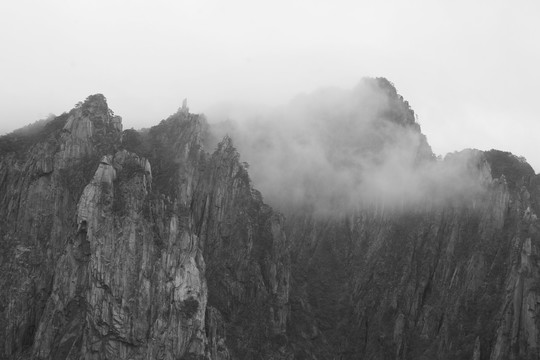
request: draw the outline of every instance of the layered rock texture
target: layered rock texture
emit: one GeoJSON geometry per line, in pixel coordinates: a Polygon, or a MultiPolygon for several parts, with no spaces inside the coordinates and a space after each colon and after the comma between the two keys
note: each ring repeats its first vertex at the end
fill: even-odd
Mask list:
{"type": "Polygon", "coordinates": [[[1,358],[56,359],[228,359],[240,357],[262,358],[280,350],[273,339],[285,336],[288,307],[289,256],[282,227],[283,219],[262,202],[261,197],[251,186],[249,178],[230,139],[224,139],[212,156],[204,151],[202,142],[208,127],[204,119],[186,112],[179,112],[142,135],[132,131],[122,133],[119,118],[112,116],[102,95],[93,95],[77,108],[47,124],[40,138],[31,143],[15,139],[11,144],[23,147],[3,154],[0,170],[2,255],[1,270],[1,358]]]}
{"type": "MultiPolygon", "coordinates": [[[[320,213],[313,205],[272,209],[254,187],[230,136],[215,141],[203,116],[190,114],[186,106],[148,131],[122,130],[121,118],[113,115],[103,95],[92,95],[69,112],[51,120],[31,134],[15,133],[0,138],[0,358],[9,359],[382,359],[465,359],[469,360],[540,359],[540,230],[537,216],[540,205],[540,178],[524,160],[502,151],[467,151],[445,161],[466,156],[468,168],[482,191],[435,201],[423,200],[412,204],[392,203],[371,199],[355,207],[320,213]]],[[[386,89],[390,100],[383,112],[390,120],[421,135],[413,113],[389,82],[377,80],[386,89]]],[[[436,162],[423,134],[417,145],[418,162],[436,162]]]]}
{"type": "Polygon", "coordinates": [[[287,236],[294,241],[292,251],[291,319],[288,325],[297,358],[394,359],[538,359],[538,261],[538,222],[535,214],[538,210],[538,177],[529,173],[521,177],[518,184],[511,184],[504,176],[494,179],[488,174],[489,188],[483,196],[455,205],[420,208],[404,212],[398,209],[372,208],[335,219],[321,220],[308,214],[292,215],[287,236]]]}

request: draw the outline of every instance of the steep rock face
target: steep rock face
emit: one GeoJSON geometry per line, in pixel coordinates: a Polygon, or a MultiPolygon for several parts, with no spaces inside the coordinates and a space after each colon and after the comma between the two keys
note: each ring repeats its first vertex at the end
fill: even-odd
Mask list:
{"type": "Polygon", "coordinates": [[[120,133],[109,126],[109,114],[103,96],[97,95],[90,98],[78,108],[53,120],[45,126],[39,137],[33,137],[30,142],[21,137],[11,144],[17,151],[5,153],[0,163],[0,212],[2,220],[0,231],[2,239],[2,255],[0,284],[4,290],[1,294],[0,317],[2,323],[0,352],[4,356],[29,351],[46,303],[51,291],[55,265],[65,247],[65,243],[76,229],[75,217],[77,201],[99,161],[98,143],[103,136],[119,139],[120,133]],[[90,113],[88,108],[96,108],[90,113]]]}
{"type": "Polygon", "coordinates": [[[30,144],[28,156],[20,159],[15,152],[3,157],[1,164],[2,209],[5,221],[2,227],[2,285],[10,291],[1,291],[2,357],[46,359],[203,359],[262,358],[283,352],[289,268],[286,242],[281,227],[284,220],[263,203],[260,195],[252,188],[246,170],[238,161],[238,154],[229,139],[225,139],[211,157],[203,148],[206,126],[204,118],[181,111],[142,135],[131,132],[120,133],[119,117],[113,117],[103,96],[94,95],[65,115],[47,140],[30,144]]]}
{"type": "Polygon", "coordinates": [[[190,228],[198,238],[206,266],[205,278],[208,284],[208,305],[206,309],[206,356],[213,359],[259,359],[283,352],[283,342],[287,313],[289,264],[286,241],[282,228],[283,219],[264,204],[259,193],[253,189],[245,167],[239,161],[239,156],[230,139],[225,137],[211,156],[203,150],[205,140],[208,136],[205,120],[182,110],[151,130],[146,136],[135,142],[142,153],[147,153],[154,170],[155,190],[164,196],[174,212],[178,213],[181,226],[190,228]]]}
{"type": "Polygon", "coordinates": [[[204,277],[204,262],[201,257],[196,236],[178,226],[178,218],[172,215],[161,230],[155,234],[144,214],[145,203],[151,183],[150,167],[147,160],[125,151],[115,153],[115,158],[104,156],[91,182],[86,186],[78,204],[77,221],[77,233],[67,245],[65,253],[58,262],[53,290],[35,338],[34,358],[143,358],[176,358],[184,354],[191,347],[201,352],[204,348],[203,330],[206,293],[204,277]],[[157,245],[154,236],[159,236],[163,241],[157,245]]]}
{"type": "Polygon", "coordinates": [[[474,198],[441,206],[407,209],[386,208],[375,204],[356,213],[332,219],[321,219],[309,214],[291,214],[286,232],[294,247],[292,253],[291,319],[289,329],[296,358],[389,359],[510,359],[533,358],[538,357],[537,292],[538,275],[537,250],[539,225],[536,216],[538,192],[534,173],[521,174],[518,185],[508,185],[497,164],[487,162],[483,153],[479,161],[480,172],[487,184],[487,192],[474,198]],[[492,180],[491,173],[501,177],[492,180]]]}
{"type": "MultiPolygon", "coordinates": [[[[448,157],[449,163],[466,157],[470,180],[484,189],[473,196],[449,196],[438,201],[387,202],[373,196],[354,208],[319,213],[315,207],[287,208],[285,218],[263,203],[262,195],[252,187],[247,164],[241,162],[232,140],[226,136],[210,154],[208,127],[203,117],[190,114],[186,107],[147,131],[122,130],[121,119],[112,114],[103,95],[93,95],[68,113],[55,118],[30,137],[11,136],[0,141],[0,358],[19,359],[445,359],[490,360],[539,358],[539,245],[540,178],[523,160],[503,151],[468,151],[448,157]]],[[[381,110],[380,117],[419,135],[413,149],[416,163],[433,161],[433,155],[414,118],[414,113],[389,82],[379,78],[372,83],[385,91],[390,108],[381,110]]]]}
{"type": "Polygon", "coordinates": [[[261,195],[251,187],[246,169],[238,160],[239,156],[232,144],[231,139],[227,137],[219,145],[207,164],[205,180],[200,185],[195,224],[200,228],[198,233],[204,244],[204,252],[207,263],[207,277],[209,292],[209,302],[212,314],[217,311],[227,319],[227,331],[234,358],[253,359],[262,359],[275,353],[275,356],[283,355],[286,343],[286,320],[288,315],[289,261],[287,241],[282,230],[284,219],[261,201],[261,195]]]}

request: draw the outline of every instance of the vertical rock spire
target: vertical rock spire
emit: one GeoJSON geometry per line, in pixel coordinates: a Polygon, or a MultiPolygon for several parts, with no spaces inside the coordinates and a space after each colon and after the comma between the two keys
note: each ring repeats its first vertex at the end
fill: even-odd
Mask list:
{"type": "Polygon", "coordinates": [[[184,98],[182,102],[182,106],[179,110],[179,112],[187,115],[189,113],[189,109],[187,105],[187,98],[184,98]]]}

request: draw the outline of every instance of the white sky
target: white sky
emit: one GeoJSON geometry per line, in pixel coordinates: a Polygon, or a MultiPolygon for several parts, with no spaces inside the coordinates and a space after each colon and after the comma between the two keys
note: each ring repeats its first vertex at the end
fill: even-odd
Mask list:
{"type": "Polygon", "coordinates": [[[5,0],[0,2],[0,134],[55,113],[59,115],[90,94],[100,92],[106,96],[112,109],[124,119],[124,128],[152,126],[175,111],[186,96],[192,112],[204,112],[217,103],[233,101],[269,105],[285,102],[298,93],[312,91],[321,86],[353,87],[363,76],[383,76],[392,81],[418,114],[423,130],[437,155],[472,146],[484,150],[496,148],[525,156],[538,173],[540,169],[539,137],[540,33],[540,1],[454,0],[361,1],[329,0],[220,1],[46,0],[5,0]]]}

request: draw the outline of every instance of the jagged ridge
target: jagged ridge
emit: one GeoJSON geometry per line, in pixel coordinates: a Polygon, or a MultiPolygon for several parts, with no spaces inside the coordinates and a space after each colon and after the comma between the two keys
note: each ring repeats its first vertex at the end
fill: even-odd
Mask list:
{"type": "MultiPolygon", "coordinates": [[[[426,203],[409,211],[376,203],[335,216],[322,218],[312,210],[289,213],[287,220],[263,203],[261,194],[253,188],[246,167],[241,163],[232,139],[226,136],[211,155],[205,147],[209,129],[204,118],[183,109],[144,133],[121,129],[121,119],[113,114],[102,95],[93,95],[68,113],[50,121],[41,133],[13,146],[13,137],[0,139],[0,209],[1,269],[0,282],[0,352],[4,358],[73,359],[85,358],[246,359],[492,359],[533,358],[538,356],[538,260],[540,180],[526,163],[510,154],[496,151],[474,153],[473,165],[488,189],[479,195],[443,204],[426,203]]],[[[387,88],[391,106],[383,116],[414,127],[414,113],[389,83],[379,78],[379,85],[387,88]]],[[[430,150],[425,152],[425,161],[433,161],[430,150]]]]}

